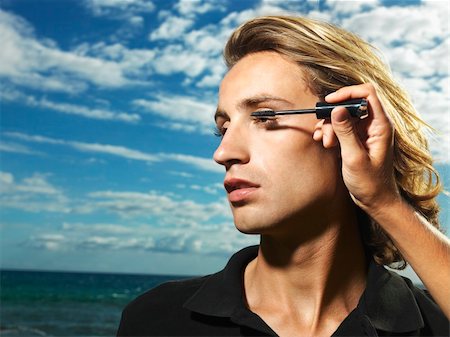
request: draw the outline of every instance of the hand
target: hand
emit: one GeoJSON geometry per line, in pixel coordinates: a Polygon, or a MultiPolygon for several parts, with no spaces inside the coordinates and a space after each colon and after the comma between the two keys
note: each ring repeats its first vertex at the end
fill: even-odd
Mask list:
{"type": "Polygon", "coordinates": [[[317,141],[322,141],[324,148],[331,148],[339,145],[342,161],[342,174],[344,182],[349,191],[354,202],[370,215],[380,210],[391,202],[399,197],[399,193],[395,180],[393,166],[393,141],[394,129],[392,124],[385,112],[374,87],[371,83],[344,87],[325,97],[326,102],[333,103],[356,98],[364,98],[368,99],[369,116],[361,121],[351,117],[346,109],[342,107],[337,107],[332,111],[331,120],[317,122],[313,138],[317,141]]]}

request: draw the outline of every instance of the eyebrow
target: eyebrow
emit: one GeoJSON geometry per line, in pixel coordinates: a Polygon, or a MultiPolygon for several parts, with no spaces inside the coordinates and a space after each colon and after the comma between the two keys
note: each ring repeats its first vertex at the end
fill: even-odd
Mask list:
{"type": "MultiPolygon", "coordinates": [[[[281,97],[275,96],[268,94],[260,94],[252,97],[245,98],[238,103],[238,108],[244,110],[252,108],[255,108],[258,104],[270,102],[279,102],[286,103],[291,105],[293,103],[281,97]]],[[[214,117],[215,122],[219,118],[229,119],[229,117],[225,110],[224,110],[219,107],[217,107],[214,117]]]]}

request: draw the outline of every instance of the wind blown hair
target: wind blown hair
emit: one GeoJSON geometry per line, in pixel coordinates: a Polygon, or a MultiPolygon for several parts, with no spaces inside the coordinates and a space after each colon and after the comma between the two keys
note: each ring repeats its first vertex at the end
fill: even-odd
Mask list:
{"type": "MultiPolygon", "coordinates": [[[[383,63],[372,46],[356,35],[331,24],[301,17],[279,16],[267,16],[253,19],[243,24],[233,32],[224,49],[224,59],[229,69],[248,54],[263,51],[273,51],[285,56],[296,63],[303,69],[309,89],[322,100],[328,94],[344,86],[371,83],[375,86],[380,100],[386,112],[394,125],[394,167],[396,183],[403,198],[435,227],[439,228],[438,212],[439,208],[436,198],[442,188],[437,171],[433,168],[427,140],[424,131],[428,126],[418,115],[407,94],[394,80],[387,65],[383,63]]],[[[366,248],[378,264],[383,264],[402,270],[407,264],[397,248],[377,223],[364,214],[360,227],[366,248]]]]}

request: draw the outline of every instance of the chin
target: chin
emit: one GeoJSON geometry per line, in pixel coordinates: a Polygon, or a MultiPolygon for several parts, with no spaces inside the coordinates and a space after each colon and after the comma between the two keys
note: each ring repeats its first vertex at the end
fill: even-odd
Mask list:
{"type": "Polygon", "coordinates": [[[242,219],[239,219],[239,217],[234,216],[234,224],[237,230],[242,233],[247,234],[261,234],[261,223],[259,223],[253,219],[251,220],[253,221],[246,221],[242,219]]]}
{"type": "Polygon", "coordinates": [[[244,234],[251,235],[257,235],[262,234],[263,230],[261,228],[251,227],[247,227],[236,225],[235,226],[238,231],[244,234]]]}
{"type": "Polygon", "coordinates": [[[253,217],[250,219],[243,219],[238,217],[234,217],[234,222],[236,229],[242,233],[252,235],[258,235],[270,232],[271,228],[276,227],[276,222],[271,222],[267,219],[258,219],[257,217],[253,217]]]}

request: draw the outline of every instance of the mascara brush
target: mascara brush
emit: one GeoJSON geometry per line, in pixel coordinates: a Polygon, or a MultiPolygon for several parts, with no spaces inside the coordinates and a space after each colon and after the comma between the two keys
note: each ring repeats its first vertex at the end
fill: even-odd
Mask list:
{"type": "Polygon", "coordinates": [[[342,101],[344,102],[335,103],[317,102],[315,108],[311,109],[283,110],[275,111],[271,110],[267,110],[259,111],[251,113],[251,117],[264,118],[269,118],[274,117],[280,115],[289,115],[306,114],[315,113],[318,120],[319,119],[325,119],[331,117],[331,111],[336,107],[341,106],[346,108],[349,112],[352,117],[356,117],[360,119],[365,119],[368,115],[368,111],[367,107],[368,103],[366,99],[351,99],[353,100],[342,101]]]}

